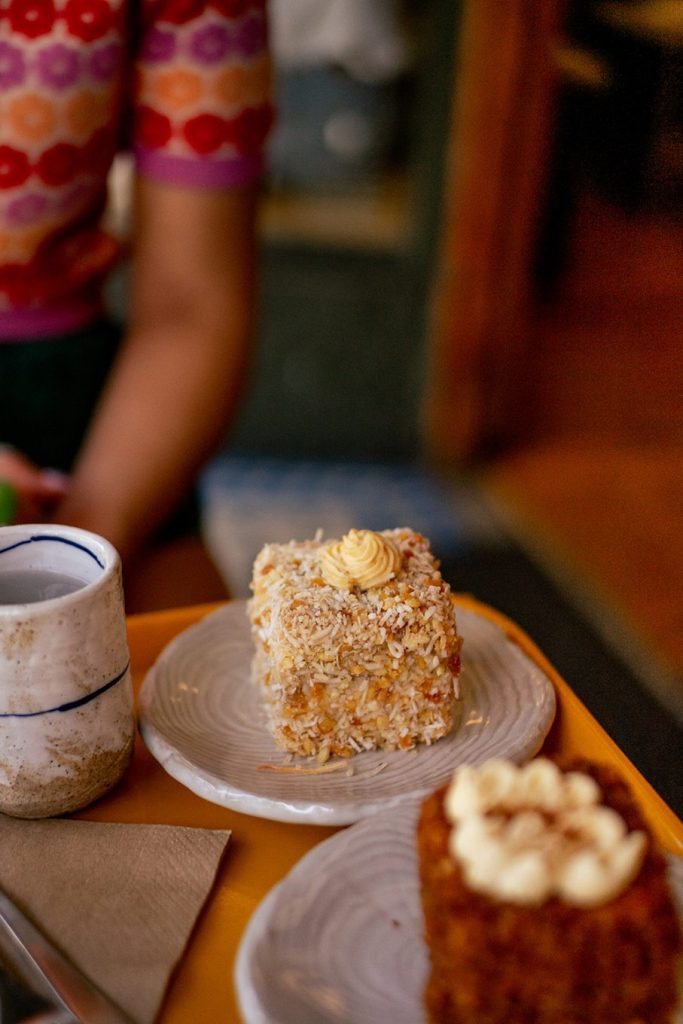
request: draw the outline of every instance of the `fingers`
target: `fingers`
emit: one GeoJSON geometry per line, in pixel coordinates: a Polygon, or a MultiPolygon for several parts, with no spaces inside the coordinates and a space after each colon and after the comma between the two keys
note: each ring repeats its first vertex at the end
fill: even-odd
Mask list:
{"type": "Polygon", "coordinates": [[[59,471],[38,467],[19,452],[7,446],[0,446],[0,481],[3,485],[4,500],[1,518],[6,521],[10,514],[14,522],[38,522],[47,518],[53,507],[67,494],[69,484],[68,477],[59,471]]]}
{"type": "Polygon", "coordinates": [[[51,469],[41,469],[39,475],[37,482],[37,491],[47,500],[59,500],[67,494],[69,489],[69,479],[67,475],[57,470],[51,469]]]}

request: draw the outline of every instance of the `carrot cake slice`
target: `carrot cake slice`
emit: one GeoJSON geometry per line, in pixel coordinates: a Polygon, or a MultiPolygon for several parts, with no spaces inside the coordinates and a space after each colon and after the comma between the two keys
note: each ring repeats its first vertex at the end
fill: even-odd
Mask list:
{"type": "Polygon", "coordinates": [[[456,769],[452,781],[424,800],[417,831],[425,937],[430,957],[430,971],[425,993],[428,1020],[433,1024],[671,1024],[678,1003],[677,977],[681,948],[680,926],[668,880],[666,863],[625,781],[609,766],[581,760],[562,767],[540,756],[520,769],[504,759],[456,769]]]}

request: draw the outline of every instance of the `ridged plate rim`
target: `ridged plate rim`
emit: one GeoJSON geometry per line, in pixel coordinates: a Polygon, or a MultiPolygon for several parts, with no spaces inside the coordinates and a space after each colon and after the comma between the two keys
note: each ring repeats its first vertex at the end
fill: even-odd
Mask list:
{"type": "Polygon", "coordinates": [[[170,775],[200,797],[234,810],[273,820],[329,825],[345,825],[427,794],[447,778],[459,762],[476,763],[498,755],[520,762],[532,757],[541,746],[555,716],[556,696],[551,680],[497,624],[473,609],[456,607],[458,628],[463,637],[462,694],[455,731],[430,747],[421,746],[417,752],[367,752],[350,759],[352,778],[343,771],[317,776],[296,776],[263,770],[259,764],[287,765],[287,756],[277,749],[267,729],[257,690],[250,678],[252,644],[244,600],[228,603],[180,633],[165,647],[144,679],[139,700],[140,731],[149,750],[170,775]]]}
{"type": "MultiPolygon", "coordinates": [[[[354,1024],[361,1019],[366,1024],[426,1024],[422,995],[428,972],[428,958],[423,939],[415,831],[420,802],[416,802],[358,823],[320,843],[305,855],[256,907],[243,934],[234,964],[235,992],[245,1024],[354,1024]]],[[[683,859],[668,854],[669,876],[678,911],[683,917],[683,859]]],[[[683,1024],[683,1003],[671,1023],[683,1024]]]]}

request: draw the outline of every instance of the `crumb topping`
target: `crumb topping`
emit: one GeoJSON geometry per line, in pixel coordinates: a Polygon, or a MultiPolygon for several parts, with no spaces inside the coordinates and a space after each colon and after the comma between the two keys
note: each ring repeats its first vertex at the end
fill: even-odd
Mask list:
{"type": "Polygon", "coordinates": [[[311,754],[321,749],[317,734],[330,733],[330,751],[349,754],[378,745],[370,736],[369,719],[391,747],[413,747],[418,722],[421,742],[432,742],[451,727],[452,708],[445,727],[445,708],[458,693],[460,643],[449,589],[425,537],[405,527],[376,534],[385,550],[393,548],[400,557],[395,575],[364,590],[356,583],[346,589],[325,580],[324,564],[329,545],[317,540],[266,545],[255,559],[249,612],[256,645],[254,677],[265,689],[272,707],[278,701],[281,711],[278,731],[286,738],[288,729],[293,739],[288,749],[311,754]]]}

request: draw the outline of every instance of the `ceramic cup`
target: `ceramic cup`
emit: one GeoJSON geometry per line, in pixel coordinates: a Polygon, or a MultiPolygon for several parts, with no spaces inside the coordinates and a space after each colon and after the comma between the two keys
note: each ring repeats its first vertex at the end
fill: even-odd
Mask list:
{"type": "Polygon", "coordinates": [[[53,816],[79,809],[99,797],[119,780],[130,760],[135,731],[120,559],[112,544],[90,532],[59,525],[17,525],[0,528],[0,811],[16,817],[32,818],[53,816]]]}

